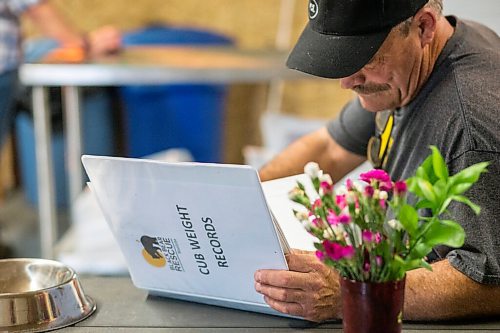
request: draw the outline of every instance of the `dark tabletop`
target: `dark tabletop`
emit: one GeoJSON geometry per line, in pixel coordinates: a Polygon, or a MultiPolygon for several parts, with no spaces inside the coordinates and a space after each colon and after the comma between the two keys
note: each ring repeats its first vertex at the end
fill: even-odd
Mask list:
{"type": "MultiPolygon", "coordinates": [[[[97,310],[91,317],[73,326],[61,330],[75,333],[92,332],[180,332],[184,333],[193,332],[314,332],[320,331],[337,332],[342,332],[340,321],[317,325],[304,321],[274,316],[236,310],[164,298],[148,296],[147,292],[134,287],[129,277],[82,277],[81,282],[85,292],[97,302],[97,310]]],[[[494,320],[468,323],[405,323],[402,331],[408,333],[419,332],[472,332],[500,332],[500,318],[494,320]]]]}

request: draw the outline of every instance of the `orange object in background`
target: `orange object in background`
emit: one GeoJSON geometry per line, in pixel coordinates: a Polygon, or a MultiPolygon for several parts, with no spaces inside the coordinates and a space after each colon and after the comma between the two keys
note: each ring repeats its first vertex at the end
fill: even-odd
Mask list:
{"type": "Polygon", "coordinates": [[[81,63],[85,61],[86,57],[86,53],[83,47],[60,47],[48,53],[44,59],[44,62],[49,63],[81,63]]]}

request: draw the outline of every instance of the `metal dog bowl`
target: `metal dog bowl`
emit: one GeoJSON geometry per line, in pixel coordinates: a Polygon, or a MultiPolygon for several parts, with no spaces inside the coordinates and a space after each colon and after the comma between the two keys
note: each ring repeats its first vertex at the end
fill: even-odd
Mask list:
{"type": "Polygon", "coordinates": [[[76,274],[72,269],[56,261],[37,259],[7,259],[0,261],[0,332],[39,332],[52,330],[74,324],[90,316],[96,310],[96,304],[91,298],[85,295],[81,287],[76,274]]]}

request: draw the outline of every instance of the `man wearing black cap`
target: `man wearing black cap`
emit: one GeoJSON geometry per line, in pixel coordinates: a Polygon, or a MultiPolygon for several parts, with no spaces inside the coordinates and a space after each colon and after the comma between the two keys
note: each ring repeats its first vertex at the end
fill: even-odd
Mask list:
{"type": "MultiPolygon", "coordinates": [[[[499,203],[500,151],[500,39],[494,32],[479,24],[441,15],[443,0],[319,0],[309,0],[309,22],[288,59],[288,67],[314,75],[329,78],[340,78],[342,87],[356,92],[358,97],[344,108],[340,116],[324,128],[303,137],[286,149],[260,171],[261,179],[265,180],[301,173],[306,162],[315,161],[336,181],[368,158],[374,166],[388,171],[392,179],[406,179],[415,173],[415,169],[429,153],[429,145],[436,145],[443,154],[451,174],[482,161],[491,161],[488,171],[466,194],[483,209],[478,217],[464,205],[452,205],[449,210],[466,231],[465,245],[459,249],[437,247],[429,255],[434,272],[419,269],[408,272],[404,313],[406,319],[429,320],[500,315],[500,207],[499,203]]],[[[338,278],[334,272],[319,262],[312,253],[296,252],[288,256],[290,271],[260,270],[255,273],[255,289],[264,295],[266,302],[278,311],[316,321],[340,317],[338,278]]]]}

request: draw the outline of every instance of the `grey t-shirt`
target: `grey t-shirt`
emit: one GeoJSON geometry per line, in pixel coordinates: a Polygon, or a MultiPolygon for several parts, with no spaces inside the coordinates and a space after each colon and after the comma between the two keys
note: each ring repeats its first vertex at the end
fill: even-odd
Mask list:
{"type": "MultiPolygon", "coordinates": [[[[414,100],[395,112],[394,141],[388,157],[386,169],[393,179],[405,179],[413,175],[416,169],[430,153],[429,146],[436,145],[443,154],[452,175],[473,164],[484,161],[492,161],[487,171],[466,194],[471,200],[481,206],[481,213],[477,217],[470,208],[460,203],[453,203],[449,208],[452,215],[465,229],[466,237],[464,246],[458,250],[440,246],[433,251],[440,258],[447,258],[454,267],[477,282],[489,284],[500,284],[500,100],[500,38],[489,29],[476,23],[458,20],[454,17],[446,17],[456,30],[443,50],[430,77],[414,100]]],[[[328,124],[329,134],[342,146],[355,154],[365,155],[369,138],[375,133],[374,113],[364,110],[357,99],[347,105],[337,119],[328,124]]]]}

